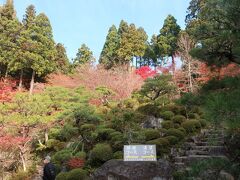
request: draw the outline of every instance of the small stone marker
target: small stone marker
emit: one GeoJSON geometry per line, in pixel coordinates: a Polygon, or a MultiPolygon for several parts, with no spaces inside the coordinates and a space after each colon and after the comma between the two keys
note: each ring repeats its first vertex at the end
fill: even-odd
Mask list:
{"type": "Polygon", "coordinates": [[[156,154],[156,145],[124,145],[124,161],[157,161],[156,154]]]}

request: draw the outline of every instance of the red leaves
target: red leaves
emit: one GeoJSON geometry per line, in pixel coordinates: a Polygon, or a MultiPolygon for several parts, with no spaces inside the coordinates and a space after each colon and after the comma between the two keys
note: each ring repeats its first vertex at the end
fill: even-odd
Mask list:
{"type": "Polygon", "coordinates": [[[85,162],[86,161],[82,159],[77,157],[73,157],[75,158],[71,158],[67,163],[67,164],[70,169],[81,168],[84,166],[85,162]]]}
{"type": "Polygon", "coordinates": [[[155,71],[157,70],[153,70],[148,66],[143,66],[141,67],[134,72],[139,75],[144,79],[148,79],[147,78],[155,76],[157,72],[155,71]]]}
{"type": "Polygon", "coordinates": [[[20,137],[16,136],[16,137],[8,135],[4,135],[6,136],[0,136],[0,141],[1,147],[0,145],[0,150],[5,151],[7,151],[19,148],[19,146],[24,146],[24,145],[28,140],[29,142],[29,138],[20,137]]]}
{"type": "Polygon", "coordinates": [[[15,92],[14,87],[16,87],[16,81],[7,79],[3,79],[5,80],[0,81],[0,102],[7,102],[11,101],[12,96],[14,92],[15,92]]]}

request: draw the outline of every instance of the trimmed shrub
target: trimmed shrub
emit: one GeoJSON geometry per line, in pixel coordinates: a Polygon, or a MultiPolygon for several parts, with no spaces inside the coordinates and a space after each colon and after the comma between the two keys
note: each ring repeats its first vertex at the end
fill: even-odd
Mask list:
{"type": "Polygon", "coordinates": [[[60,151],[60,150],[64,149],[65,145],[65,143],[55,139],[49,139],[46,143],[47,148],[54,149],[56,151],[60,151]]]}
{"type": "Polygon", "coordinates": [[[147,105],[140,106],[137,110],[137,111],[142,113],[146,115],[151,115],[157,117],[158,115],[160,110],[159,107],[155,106],[157,105],[151,104],[145,104],[147,105]]]}
{"type": "Polygon", "coordinates": [[[177,129],[171,128],[172,129],[168,129],[167,134],[169,136],[174,136],[179,140],[183,139],[185,135],[183,132],[177,129]]]}
{"type": "Polygon", "coordinates": [[[171,145],[174,145],[178,143],[178,138],[174,136],[169,136],[165,137],[169,142],[171,145]]]}
{"type": "Polygon", "coordinates": [[[201,125],[199,121],[197,120],[189,120],[187,121],[186,121],[182,123],[182,127],[188,132],[186,133],[191,133],[195,132],[202,127],[201,126],[201,125]]]}
{"type": "Polygon", "coordinates": [[[83,151],[79,151],[81,152],[77,152],[74,156],[79,158],[86,159],[87,154],[83,151]]]}
{"type": "Polygon", "coordinates": [[[179,127],[178,130],[179,130],[185,134],[185,136],[187,132],[186,131],[183,127],[179,127]]]}
{"type": "Polygon", "coordinates": [[[108,144],[96,144],[94,148],[90,151],[90,160],[91,164],[95,166],[100,165],[105,162],[109,160],[113,157],[113,154],[111,146],[108,144]]]}
{"type": "Polygon", "coordinates": [[[78,128],[68,124],[66,125],[64,125],[64,126],[59,133],[58,137],[57,138],[61,141],[67,141],[71,139],[73,137],[77,135],[78,135],[78,128]]]}
{"type": "Polygon", "coordinates": [[[67,178],[68,173],[66,172],[61,172],[56,176],[56,180],[66,180],[67,178]]]}
{"type": "Polygon", "coordinates": [[[163,111],[165,112],[161,112],[160,115],[163,119],[167,120],[171,120],[174,116],[174,113],[171,111],[163,111]]]}
{"type": "Polygon", "coordinates": [[[200,119],[199,121],[201,125],[202,128],[203,126],[203,128],[207,126],[207,121],[204,119],[200,119]]]}
{"type": "Polygon", "coordinates": [[[172,120],[175,124],[176,123],[180,124],[186,120],[185,116],[181,115],[177,115],[173,117],[172,120]]]}
{"type": "Polygon", "coordinates": [[[122,151],[118,151],[113,154],[113,159],[123,159],[123,152],[122,151]]]}
{"type": "Polygon", "coordinates": [[[71,151],[67,149],[63,149],[63,150],[56,152],[53,157],[53,162],[58,163],[56,164],[61,164],[68,161],[72,156],[72,152],[71,151]]]}
{"type": "Polygon", "coordinates": [[[172,104],[168,105],[167,105],[162,108],[163,111],[171,111],[175,113],[175,114],[179,114],[184,115],[186,114],[185,108],[183,106],[172,104]]]}
{"type": "Polygon", "coordinates": [[[145,136],[145,140],[147,141],[159,138],[160,136],[160,134],[158,130],[156,129],[144,129],[144,131],[143,131],[145,136]]]}
{"type": "Polygon", "coordinates": [[[96,128],[97,127],[93,124],[84,124],[80,126],[80,131],[87,132],[94,131],[96,128]]]}
{"type": "Polygon", "coordinates": [[[88,172],[85,170],[78,168],[76,169],[74,169],[67,173],[67,177],[66,180],[84,180],[88,179],[88,172]]]}
{"type": "Polygon", "coordinates": [[[116,130],[109,128],[102,128],[97,130],[98,135],[98,139],[102,141],[109,140],[111,139],[111,135],[110,134],[114,132],[116,132],[116,130]]]}
{"type": "Polygon", "coordinates": [[[117,132],[110,133],[111,141],[113,142],[117,141],[121,141],[123,138],[123,134],[121,132],[115,131],[117,132]]]}
{"type": "Polygon", "coordinates": [[[189,119],[200,119],[200,116],[196,113],[189,113],[188,116],[189,119]]]}
{"type": "Polygon", "coordinates": [[[154,140],[148,141],[147,140],[146,144],[151,144],[155,145],[154,144],[156,145],[156,149],[158,154],[158,156],[162,156],[164,154],[169,152],[169,147],[170,143],[169,143],[168,139],[164,138],[159,138],[154,140]]]}
{"type": "Polygon", "coordinates": [[[161,122],[162,128],[167,129],[173,128],[174,127],[174,123],[171,121],[163,121],[162,124],[161,122]]]}

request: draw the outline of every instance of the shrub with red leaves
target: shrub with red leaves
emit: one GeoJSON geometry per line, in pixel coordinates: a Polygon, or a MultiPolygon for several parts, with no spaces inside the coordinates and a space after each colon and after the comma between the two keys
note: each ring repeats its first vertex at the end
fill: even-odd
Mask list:
{"type": "Polygon", "coordinates": [[[81,158],[75,157],[73,158],[71,158],[67,163],[67,164],[70,169],[81,168],[84,166],[85,162],[86,161],[81,158]]]}
{"type": "Polygon", "coordinates": [[[155,71],[157,70],[153,70],[148,66],[143,66],[141,67],[134,72],[139,75],[144,79],[148,79],[147,78],[155,76],[157,72],[155,71]]]}
{"type": "Polygon", "coordinates": [[[6,79],[1,81],[0,82],[0,102],[6,102],[11,101],[13,93],[15,92],[14,88],[16,87],[16,81],[8,79],[6,79]]]}

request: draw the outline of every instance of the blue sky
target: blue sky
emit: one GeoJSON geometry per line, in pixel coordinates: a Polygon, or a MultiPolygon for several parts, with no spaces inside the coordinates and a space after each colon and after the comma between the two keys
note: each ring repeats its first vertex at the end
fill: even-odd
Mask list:
{"type": "MultiPolygon", "coordinates": [[[[185,25],[184,20],[186,15],[186,11],[189,4],[190,0],[15,0],[14,2],[18,18],[22,20],[26,7],[31,4],[35,5],[37,13],[44,12],[49,18],[52,25],[55,41],[58,42],[63,43],[67,50],[67,53],[70,59],[75,57],[77,50],[83,42],[93,51],[95,57],[98,58],[103,46],[109,27],[114,23],[117,27],[122,19],[139,27],[140,26],[144,28],[150,38],[154,33],[158,33],[163,24],[164,20],[168,14],[172,14],[177,20],[179,25],[184,29],[185,25]]],[[[0,0],[0,4],[4,4],[5,0],[0,0]]]]}

